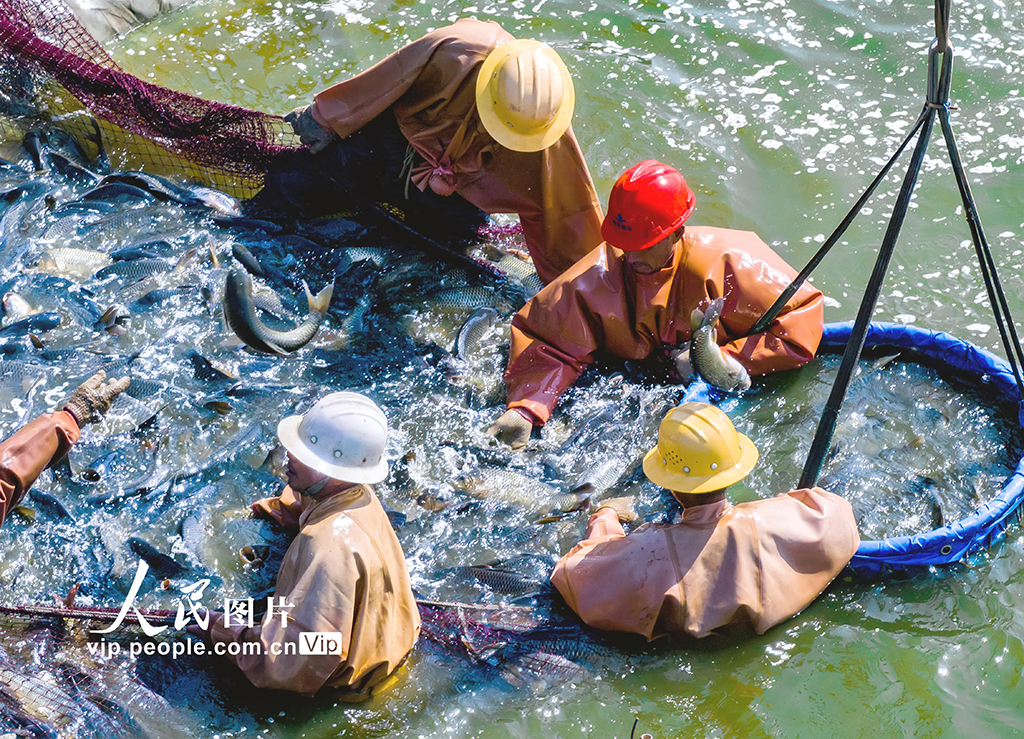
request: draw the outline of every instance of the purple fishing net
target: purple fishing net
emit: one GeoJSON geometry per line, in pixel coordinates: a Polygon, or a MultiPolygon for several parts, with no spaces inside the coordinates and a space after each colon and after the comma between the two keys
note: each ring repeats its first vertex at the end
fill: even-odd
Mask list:
{"type": "Polygon", "coordinates": [[[89,153],[99,152],[94,140],[96,125],[116,169],[138,169],[176,175],[245,197],[259,189],[269,158],[282,151],[300,146],[289,125],[280,117],[239,107],[208,101],[149,83],[121,70],[61,0],[0,0],[0,132],[12,139],[46,120],[74,135],[89,153]]]}

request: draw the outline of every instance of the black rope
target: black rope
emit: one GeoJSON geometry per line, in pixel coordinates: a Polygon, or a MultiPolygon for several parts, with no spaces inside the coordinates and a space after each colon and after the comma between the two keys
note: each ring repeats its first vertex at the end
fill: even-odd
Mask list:
{"type": "Polygon", "coordinates": [[[948,106],[939,112],[940,123],[961,196],[981,271],[1002,343],[1017,383],[1019,398],[1024,401],[1024,381],[1022,381],[1021,368],[1024,364],[1024,357],[1014,323],[981,222],[966,174],[961,161],[949,118],[948,106]]]}
{"type": "Polygon", "coordinates": [[[765,332],[786,305],[845,232],[852,223],[874,191],[883,180],[920,128],[926,117],[926,111],[923,110],[913,128],[883,168],[848,213],[840,224],[800,272],[750,330],[747,335],[752,335],[765,332]]]}
{"type": "Polygon", "coordinates": [[[936,109],[926,105],[923,114],[925,119],[909,166],[900,191],[855,321],[851,336],[847,344],[838,373],[820,420],[798,484],[799,488],[813,487],[816,483],[827,451],[830,447],[836,424],[853,372],[860,357],[868,328],[887,269],[903,224],[926,151],[934,121],[936,109]]]}

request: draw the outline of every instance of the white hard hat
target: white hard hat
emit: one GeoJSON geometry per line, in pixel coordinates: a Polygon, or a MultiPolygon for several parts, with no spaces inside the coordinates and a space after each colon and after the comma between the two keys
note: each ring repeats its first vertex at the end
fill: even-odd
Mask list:
{"type": "Polygon", "coordinates": [[[337,392],[324,397],[302,416],[290,416],[281,420],[278,426],[278,436],[282,444],[291,455],[307,466],[333,479],[356,483],[376,483],[384,480],[388,473],[387,463],[383,456],[387,437],[387,419],[379,407],[368,398],[354,392],[337,392]]]}

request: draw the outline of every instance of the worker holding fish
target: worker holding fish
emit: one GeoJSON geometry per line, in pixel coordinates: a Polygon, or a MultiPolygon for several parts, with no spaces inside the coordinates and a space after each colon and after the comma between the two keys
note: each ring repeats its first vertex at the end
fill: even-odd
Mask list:
{"type": "Polygon", "coordinates": [[[843,498],[818,488],[796,490],[768,499],[732,505],[726,500],[726,487],[745,478],[756,465],[759,453],[750,439],[736,430],[724,411],[704,403],[687,403],[671,410],[660,424],[657,445],[644,457],[643,470],[651,481],[669,489],[683,507],[680,523],[644,525],[626,536],[620,522],[636,519],[629,498],[607,500],[590,518],[585,537],[556,564],[550,580],[584,622],[595,628],[641,634],[649,640],[672,632],[701,637],[734,624],[748,624],[759,634],[800,612],[822,592],[856,552],[860,541],[851,505],[843,498]]]}
{"type": "Polygon", "coordinates": [[[128,388],[129,377],[107,380],[105,372],[101,370],[79,386],[66,402],[62,410],[40,416],[0,442],[0,524],[20,502],[42,471],[62,459],[79,438],[81,427],[100,420],[120,393],[128,388]]]}
{"type": "Polygon", "coordinates": [[[518,213],[528,248],[540,279],[549,282],[600,243],[601,206],[570,123],[575,100],[571,76],[557,53],[544,43],[516,39],[495,23],[463,19],[421,37],[362,73],[318,93],[311,104],[286,116],[309,151],[283,153],[272,167],[263,190],[249,203],[250,210],[280,212],[283,208],[306,212],[336,212],[355,203],[387,202],[405,210],[408,217],[423,219],[416,227],[476,230],[486,213],[518,213]]]}
{"type": "Polygon", "coordinates": [[[254,685],[310,695],[325,687],[345,692],[353,699],[361,699],[398,668],[411,650],[419,634],[420,621],[401,547],[381,504],[369,485],[383,481],[389,472],[384,455],[388,420],[370,399],[352,392],[335,392],[319,400],[306,414],[286,417],[278,424],[278,437],[287,451],[287,485],[279,496],[254,502],[254,513],[298,531],[286,553],[277,580],[274,601],[286,604],[286,619],[270,611],[256,626],[213,612],[206,630],[194,624],[188,630],[218,643],[259,643],[257,649],[243,648],[230,658],[254,685]],[[295,649],[303,632],[341,633],[340,654],[306,655],[295,649]]]}
{"type": "Polygon", "coordinates": [[[800,367],[813,358],[823,331],[823,299],[821,293],[809,285],[802,286],[764,333],[746,335],[796,275],[789,265],[753,233],[723,228],[683,226],[695,206],[695,196],[678,170],[649,159],[626,171],[613,186],[602,231],[605,242],[532,298],[513,318],[510,355],[505,375],[507,410],[487,431],[516,449],[524,448],[534,427],[545,424],[559,398],[600,351],[625,359],[645,359],[661,348],[670,350],[677,371],[685,379],[692,373],[691,357],[707,382],[729,391],[749,387],[749,375],[800,367]],[[698,309],[707,304],[707,316],[698,309]]]}

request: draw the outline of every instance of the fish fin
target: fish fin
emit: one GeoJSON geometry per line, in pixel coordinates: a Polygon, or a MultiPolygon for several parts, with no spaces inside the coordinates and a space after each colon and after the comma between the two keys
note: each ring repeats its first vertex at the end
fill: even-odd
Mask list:
{"type": "Polygon", "coordinates": [[[220,268],[220,261],[216,252],[214,243],[212,238],[207,234],[207,242],[212,265],[215,268],[220,268]]]}
{"type": "Polygon", "coordinates": [[[34,347],[38,349],[44,349],[45,346],[41,339],[34,333],[29,333],[28,336],[34,347]]]}
{"type": "Polygon", "coordinates": [[[179,259],[175,266],[173,271],[177,272],[184,268],[192,259],[197,253],[197,248],[193,247],[185,252],[179,259]]]}
{"type": "Polygon", "coordinates": [[[286,351],[279,346],[273,343],[268,341],[262,342],[270,349],[275,353],[281,355],[286,355],[290,353],[286,351]]]}
{"type": "Polygon", "coordinates": [[[699,308],[695,308],[691,313],[690,322],[691,334],[699,330],[703,324],[704,314],[699,308]]]}
{"type": "Polygon", "coordinates": [[[305,291],[308,305],[310,311],[315,310],[322,314],[326,314],[333,295],[334,283],[330,283],[314,297],[305,281],[302,282],[305,291]]]}
{"type": "Polygon", "coordinates": [[[33,522],[36,518],[37,514],[36,510],[30,507],[22,505],[17,505],[13,508],[16,512],[28,520],[33,522]]]}

